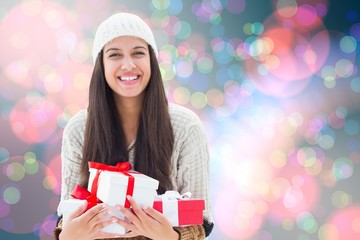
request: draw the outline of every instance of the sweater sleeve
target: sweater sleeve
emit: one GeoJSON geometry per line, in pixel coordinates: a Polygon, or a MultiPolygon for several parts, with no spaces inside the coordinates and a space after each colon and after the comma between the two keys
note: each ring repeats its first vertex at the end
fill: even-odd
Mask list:
{"type": "MultiPolygon", "coordinates": [[[[211,215],[211,207],[209,193],[209,154],[207,138],[202,124],[199,118],[189,110],[181,110],[180,117],[176,117],[173,112],[173,116],[175,139],[174,161],[176,164],[174,171],[175,175],[175,189],[181,193],[190,192],[192,193],[192,198],[200,198],[205,200],[204,221],[204,227],[206,236],[208,236],[212,230],[213,222],[211,215]]],[[[197,236],[193,236],[195,240],[197,236]]]]}
{"type": "Polygon", "coordinates": [[[61,200],[69,199],[72,191],[77,183],[78,185],[80,180],[79,174],[82,156],[84,134],[86,121],[85,116],[85,111],[81,111],[72,118],[67,124],[63,132],[61,152],[62,179],[61,188],[61,200]]]}
{"type": "Polygon", "coordinates": [[[180,186],[181,192],[185,192],[190,191],[192,194],[192,198],[200,198],[205,200],[205,207],[204,216],[207,220],[211,220],[210,213],[209,190],[209,156],[207,142],[203,129],[199,122],[193,122],[189,127],[187,132],[187,136],[184,140],[180,154],[180,159],[178,167],[178,181],[182,183],[180,186]]]}

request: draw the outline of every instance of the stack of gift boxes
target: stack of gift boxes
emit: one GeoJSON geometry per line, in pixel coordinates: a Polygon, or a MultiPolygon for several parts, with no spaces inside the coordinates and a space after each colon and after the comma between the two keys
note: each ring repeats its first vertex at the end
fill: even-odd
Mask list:
{"type": "MultiPolygon", "coordinates": [[[[88,209],[102,202],[107,204],[112,210],[110,214],[106,216],[104,220],[112,216],[116,216],[117,218],[124,219],[123,214],[114,206],[121,205],[127,208],[131,208],[126,196],[130,194],[140,207],[145,206],[152,206],[166,217],[174,227],[201,224],[203,223],[204,200],[200,199],[190,199],[190,192],[182,195],[174,191],[169,191],[162,195],[157,196],[157,191],[159,183],[157,180],[138,172],[132,171],[129,163],[120,163],[116,166],[111,166],[99,163],[89,162],[89,166],[90,172],[88,188],[86,189],[76,186],[72,194],[73,198],[61,201],[59,211],[63,216],[63,221],[67,221],[70,214],[86,201],[88,202],[88,209]]],[[[127,230],[117,223],[113,223],[102,229],[102,231],[111,233],[124,234],[127,230]]]]}

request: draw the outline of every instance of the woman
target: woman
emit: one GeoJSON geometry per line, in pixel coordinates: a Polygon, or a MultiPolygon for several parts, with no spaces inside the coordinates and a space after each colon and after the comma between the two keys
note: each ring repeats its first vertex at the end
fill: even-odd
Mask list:
{"type": "Polygon", "coordinates": [[[192,112],[182,107],[167,102],[157,58],[157,49],[152,32],[143,20],[135,15],[127,13],[119,13],[113,15],[100,24],[95,35],[93,50],[93,58],[95,65],[90,84],[88,109],[80,111],[69,121],[64,130],[62,148],[62,185],[61,200],[70,198],[70,194],[76,184],[87,187],[89,174],[88,161],[94,161],[114,165],[118,162],[129,161],[135,170],[159,180],[158,195],[168,190],[175,190],[181,193],[191,191],[194,198],[201,198],[205,200],[204,225],[173,228],[164,216],[150,207],[140,208],[133,199],[129,198],[133,211],[119,207],[131,223],[112,218],[106,221],[101,220],[109,211],[105,205],[100,204],[85,212],[86,206],[81,207],[71,215],[68,221],[64,223],[60,220],[56,231],[56,237],[62,240],[75,239],[123,238],[140,239],[204,239],[213,229],[209,200],[209,159],[206,137],[198,117],[192,112]],[[99,231],[106,225],[116,222],[131,231],[120,236],[99,231]]]}

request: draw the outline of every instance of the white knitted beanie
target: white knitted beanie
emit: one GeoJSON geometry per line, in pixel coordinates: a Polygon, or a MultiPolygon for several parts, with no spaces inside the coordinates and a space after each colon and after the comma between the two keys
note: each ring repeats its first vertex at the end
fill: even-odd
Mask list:
{"type": "Polygon", "coordinates": [[[153,49],[157,57],[158,56],[157,49],[153,34],[149,26],[138,16],[133,14],[127,13],[116,13],[105,20],[100,24],[95,34],[95,37],[93,45],[93,61],[95,64],[98,54],[107,43],[115,38],[122,36],[130,36],[137,37],[142,39],[150,45],[153,49]]]}

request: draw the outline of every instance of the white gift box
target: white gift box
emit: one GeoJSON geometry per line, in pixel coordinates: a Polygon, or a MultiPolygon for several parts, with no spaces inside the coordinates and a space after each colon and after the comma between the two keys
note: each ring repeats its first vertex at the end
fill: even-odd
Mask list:
{"type": "MultiPolygon", "coordinates": [[[[108,171],[101,171],[98,179],[97,198],[103,202],[111,206],[114,206],[118,204],[125,206],[127,189],[128,189],[128,183],[129,177],[127,174],[131,175],[134,179],[134,185],[133,192],[132,196],[137,203],[140,207],[145,206],[153,206],[154,199],[157,194],[157,190],[159,183],[159,181],[143,174],[138,172],[130,171],[125,172],[127,173],[108,171]]],[[[89,180],[88,189],[91,193],[92,184],[98,170],[93,168],[89,168],[90,173],[89,180]]]]}
{"type": "MultiPolygon", "coordinates": [[[[63,217],[63,222],[69,221],[68,220],[68,219],[71,213],[72,213],[82,205],[87,200],[73,199],[67,199],[69,200],[64,200],[60,202],[59,210],[59,214],[64,216],[63,217]]],[[[126,229],[120,225],[116,223],[112,223],[103,228],[102,229],[103,232],[119,234],[124,234],[126,233],[126,229]]],[[[114,216],[120,219],[124,219],[124,215],[117,209],[114,207],[108,206],[111,210],[111,212],[102,220],[106,220],[113,216],[114,216]]]]}

